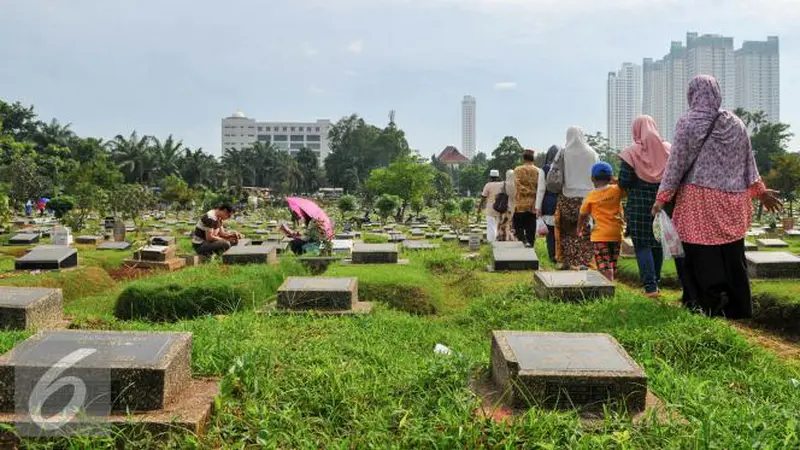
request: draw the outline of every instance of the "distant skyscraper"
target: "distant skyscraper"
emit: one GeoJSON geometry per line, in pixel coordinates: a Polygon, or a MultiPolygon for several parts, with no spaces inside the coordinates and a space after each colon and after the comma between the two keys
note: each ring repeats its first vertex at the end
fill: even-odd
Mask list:
{"type": "Polygon", "coordinates": [[[777,36],[769,36],[766,41],[744,41],[741,49],[735,51],[736,79],[736,107],[740,107],[749,112],[763,111],[770,122],[778,122],[780,118],[780,111],[779,40],[777,36]]]}
{"type": "Polygon", "coordinates": [[[476,101],[474,97],[469,95],[463,97],[462,106],[462,151],[466,156],[470,158],[474,157],[477,151],[476,144],[476,101]]]}
{"type": "Polygon", "coordinates": [[[696,33],[687,33],[686,69],[687,73],[686,85],[696,75],[713,75],[719,83],[723,99],[721,108],[728,109],[733,109],[735,105],[736,88],[735,77],[734,46],[732,37],[724,37],[720,35],[712,35],[708,34],[700,36],[696,33]]]}
{"type": "Polygon", "coordinates": [[[643,62],[642,73],[642,86],[643,90],[642,99],[642,114],[648,115],[652,117],[660,128],[663,137],[665,134],[667,121],[666,96],[661,94],[666,92],[667,78],[666,66],[664,61],[653,62],[652,58],[645,58],[643,62]]]}
{"type": "Polygon", "coordinates": [[[624,63],[618,72],[610,72],[608,77],[607,96],[607,129],[609,144],[612,149],[621,150],[631,142],[631,124],[636,117],[641,114],[642,100],[642,72],[640,66],[630,63],[624,63]]]}

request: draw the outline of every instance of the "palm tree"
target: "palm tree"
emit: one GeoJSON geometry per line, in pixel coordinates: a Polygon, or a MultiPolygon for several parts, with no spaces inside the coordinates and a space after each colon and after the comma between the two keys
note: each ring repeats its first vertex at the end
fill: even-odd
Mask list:
{"type": "Polygon", "coordinates": [[[119,134],[111,141],[108,144],[112,157],[114,161],[124,173],[127,181],[142,183],[149,178],[150,173],[153,168],[153,159],[151,150],[149,146],[150,136],[143,136],[140,138],[134,130],[128,139],[119,134]]]}
{"type": "Polygon", "coordinates": [[[244,150],[240,150],[235,148],[229,148],[224,151],[221,160],[227,177],[230,184],[237,187],[241,187],[245,185],[245,173],[248,172],[249,159],[247,154],[244,150]]]}
{"type": "Polygon", "coordinates": [[[61,124],[55,118],[49,123],[41,123],[35,141],[43,148],[44,148],[51,144],[63,147],[68,146],[71,140],[75,137],[75,133],[70,129],[71,123],[63,125],[61,124]]]}
{"type": "Polygon", "coordinates": [[[157,172],[159,178],[177,174],[180,170],[180,165],[181,153],[183,149],[182,141],[175,141],[171,133],[163,143],[157,137],[151,137],[151,149],[154,161],[154,167],[157,172]]]}
{"type": "Polygon", "coordinates": [[[181,160],[181,167],[180,171],[181,175],[187,182],[192,187],[199,185],[215,186],[220,182],[217,177],[219,169],[215,156],[203,152],[202,148],[193,151],[187,148],[184,152],[183,158],[181,160]]]}

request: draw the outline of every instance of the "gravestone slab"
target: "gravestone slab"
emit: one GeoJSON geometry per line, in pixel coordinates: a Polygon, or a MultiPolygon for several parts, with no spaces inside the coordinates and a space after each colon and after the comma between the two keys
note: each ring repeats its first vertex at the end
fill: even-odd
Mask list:
{"type": "Polygon", "coordinates": [[[491,370],[493,380],[503,392],[507,392],[506,400],[512,407],[523,408],[539,406],[549,409],[575,409],[600,411],[607,406],[624,405],[629,412],[644,411],[647,393],[647,378],[643,370],[627,353],[612,336],[606,334],[584,333],[547,333],[520,331],[492,331],[491,370]]]}
{"type": "Polygon", "coordinates": [[[279,242],[283,241],[286,236],[282,234],[271,234],[267,235],[266,240],[269,242],[279,242]]]}
{"type": "Polygon", "coordinates": [[[796,229],[785,230],[784,234],[789,237],[800,237],[800,230],[796,229]]]}
{"type": "Polygon", "coordinates": [[[783,240],[777,239],[756,239],[756,243],[758,247],[769,248],[788,248],[789,244],[783,240]]]}
{"type": "Polygon", "coordinates": [[[352,232],[341,232],[343,233],[338,233],[335,235],[335,239],[338,240],[352,240],[356,238],[356,233],[352,232]]]}
{"type": "Polygon", "coordinates": [[[800,278],[800,258],[788,252],[746,252],[745,256],[747,263],[748,273],[751,278],[788,278],[786,279],[800,278]]]}
{"type": "Polygon", "coordinates": [[[335,255],[350,255],[354,244],[353,240],[347,239],[340,239],[338,238],[331,241],[332,249],[332,253],[335,255]]]}
{"type": "Polygon", "coordinates": [[[756,244],[749,241],[745,241],[744,245],[745,249],[745,251],[758,251],[758,247],[756,244]]]}
{"type": "Polygon", "coordinates": [[[77,244],[90,244],[95,245],[100,243],[104,241],[104,237],[97,235],[83,235],[75,238],[77,244]]]}
{"type": "Polygon", "coordinates": [[[131,246],[131,242],[105,242],[97,246],[97,250],[114,250],[121,251],[128,250],[131,246]]]}
{"type": "Polygon", "coordinates": [[[403,234],[399,233],[390,233],[389,236],[388,241],[394,243],[399,243],[407,240],[407,236],[403,234]]]}
{"type": "Polygon", "coordinates": [[[625,257],[636,257],[635,249],[634,244],[631,238],[627,237],[622,240],[620,256],[625,257]]]}
{"type": "Polygon", "coordinates": [[[150,245],[155,246],[172,246],[176,244],[176,237],[169,235],[157,235],[151,237],[150,241],[150,245]]]}
{"type": "Polygon", "coordinates": [[[534,276],[534,290],[539,298],[553,300],[577,301],[605,297],[613,297],[615,293],[615,285],[598,272],[591,269],[586,271],[558,271],[536,272],[534,276]]]}
{"type": "Polygon", "coordinates": [[[493,271],[500,271],[527,270],[538,270],[539,266],[539,261],[534,248],[504,247],[493,247],[493,271]]]}
{"type": "Polygon", "coordinates": [[[68,246],[73,244],[74,240],[71,231],[68,227],[56,226],[53,230],[51,234],[51,244],[56,245],[68,246]]]}
{"type": "Polygon", "coordinates": [[[492,242],[492,249],[501,248],[507,249],[518,248],[525,248],[524,243],[520,241],[496,241],[492,242]]]}
{"type": "Polygon", "coordinates": [[[393,264],[398,262],[398,249],[396,244],[368,244],[358,243],[353,246],[351,254],[352,263],[357,264],[380,264],[382,263],[393,264]]]}
{"type": "Polygon", "coordinates": [[[258,229],[254,230],[254,233],[260,235],[268,235],[269,233],[269,231],[265,229],[258,229]]]}
{"type": "Polygon", "coordinates": [[[411,240],[403,242],[403,247],[407,250],[417,251],[418,250],[431,250],[439,248],[439,246],[423,240],[411,240]]]}
{"type": "Polygon", "coordinates": [[[164,262],[175,258],[175,252],[174,248],[167,246],[149,245],[140,249],[134,253],[134,259],[143,261],[164,262]]]}
{"type": "Polygon", "coordinates": [[[38,243],[40,239],[40,235],[37,233],[21,233],[14,236],[9,239],[9,244],[14,245],[30,245],[38,243]]]}
{"type": "Polygon", "coordinates": [[[17,345],[9,352],[0,357],[0,410],[7,412],[22,409],[27,412],[27,400],[15,405],[15,396],[29,393],[39,376],[64,357],[79,349],[89,349],[95,351],[68,368],[70,374],[82,380],[96,380],[99,373],[103,373],[107,386],[97,386],[87,382],[87,398],[110,404],[112,410],[148,411],[161,409],[176,398],[191,380],[191,352],[192,338],[191,333],[94,331],[74,330],[44,330],[17,345]],[[91,390],[103,388],[103,398],[96,398],[91,390]]]}
{"type": "Polygon", "coordinates": [[[253,242],[251,239],[243,238],[239,240],[238,240],[236,245],[239,246],[247,246],[252,245],[252,241],[253,242]]]}
{"type": "Polygon", "coordinates": [[[309,309],[334,310],[351,310],[353,304],[358,302],[358,280],[354,278],[301,277],[288,277],[277,291],[277,308],[282,309],[304,310],[309,309]]]}
{"type": "Polygon", "coordinates": [[[256,246],[252,245],[248,246],[233,246],[221,256],[223,263],[231,265],[236,264],[273,264],[277,263],[277,250],[275,245],[266,245],[256,246]]]}
{"type": "Polygon", "coordinates": [[[15,260],[15,270],[56,270],[76,267],[78,264],[78,253],[75,248],[64,246],[45,246],[35,248],[25,255],[15,260]]]}
{"type": "Polygon", "coordinates": [[[457,236],[453,234],[444,234],[442,237],[442,241],[445,242],[452,242],[458,240],[458,236],[457,236]]]}
{"type": "Polygon", "coordinates": [[[14,330],[35,330],[55,326],[62,320],[63,302],[63,297],[61,289],[14,287],[0,287],[0,328],[14,330]]]}

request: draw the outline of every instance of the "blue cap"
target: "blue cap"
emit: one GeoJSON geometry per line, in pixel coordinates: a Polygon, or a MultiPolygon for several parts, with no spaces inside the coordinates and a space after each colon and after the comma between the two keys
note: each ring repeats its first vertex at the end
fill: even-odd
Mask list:
{"type": "Polygon", "coordinates": [[[599,162],[592,165],[591,177],[609,177],[613,176],[613,168],[609,163],[605,162],[599,162]]]}

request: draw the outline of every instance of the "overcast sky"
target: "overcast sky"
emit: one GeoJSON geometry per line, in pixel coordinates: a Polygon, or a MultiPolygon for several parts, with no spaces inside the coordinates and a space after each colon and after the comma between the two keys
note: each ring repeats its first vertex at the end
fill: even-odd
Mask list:
{"type": "Polygon", "coordinates": [[[606,79],[625,60],[640,64],[643,57],[662,58],[672,40],[685,40],[686,31],[734,36],[737,49],[743,40],[764,40],[768,34],[781,36],[781,120],[800,130],[800,85],[790,82],[800,77],[800,0],[227,0],[0,0],[0,98],[34,105],[42,118],[69,122],[77,133],[108,138],[133,131],[165,137],[170,132],[190,146],[220,154],[220,119],[238,109],[260,120],[311,120],[357,114],[382,127],[393,109],[412,146],[428,156],[451,144],[460,147],[460,102],[465,93],[477,97],[478,150],[490,152],[505,135],[516,135],[526,147],[541,149],[564,140],[566,127],[574,124],[605,133],[606,79]]]}

